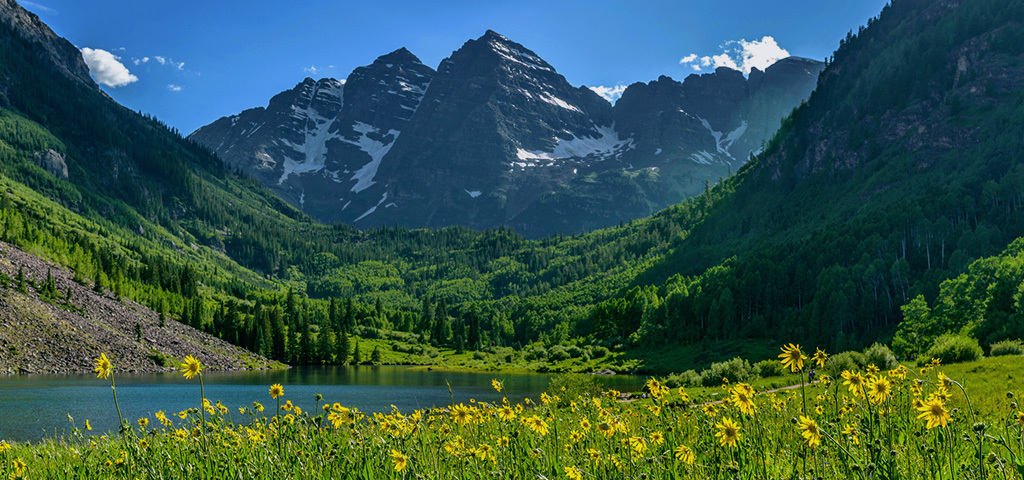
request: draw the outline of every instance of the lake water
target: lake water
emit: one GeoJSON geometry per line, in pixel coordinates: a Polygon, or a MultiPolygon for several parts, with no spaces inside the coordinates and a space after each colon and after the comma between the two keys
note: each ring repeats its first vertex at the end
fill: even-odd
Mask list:
{"type": "MultiPolygon", "coordinates": [[[[456,403],[471,400],[495,402],[506,396],[514,402],[527,397],[537,401],[553,375],[429,371],[425,369],[391,366],[298,367],[287,370],[230,372],[204,372],[205,396],[214,402],[220,400],[237,417],[239,406],[247,406],[258,400],[271,411],[277,404],[268,394],[269,386],[277,382],[284,386],[285,395],[281,400],[289,400],[311,413],[316,406],[315,394],[320,393],[328,403],[336,402],[368,412],[386,412],[394,405],[404,412],[450,404],[449,383],[456,403]],[[499,394],[491,386],[491,379],[497,379],[505,384],[505,391],[499,394]]],[[[71,415],[80,429],[89,419],[95,435],[116,429],[117,417],[108,380],[97,379],[94,375],[25,375],[0,377],[0,440],[31,441],[60,435],[71,426],[66,416],[71,415]]],[[[124,418],[134,424],[139,417],[150,417],[151,426],[156,423],[152,413],[163,410],[169,416],[187,408],[199,406],[200,394],[198,380],[185,380],[180,373],[116,375],[118,399],[124,418]]],[[[607,388],[625,391],[638,390],[643,383],[643,376],[594,376],[607,388]]]]}

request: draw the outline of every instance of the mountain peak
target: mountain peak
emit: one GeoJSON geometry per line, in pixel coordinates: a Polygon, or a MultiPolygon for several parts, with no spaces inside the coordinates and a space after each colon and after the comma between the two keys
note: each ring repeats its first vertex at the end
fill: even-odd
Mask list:
{"type": "Polygon", "coordinates": [[[44,57],[51,62],[55,69],[68,77],[93,88],[97,88],[88,68],[79,50],[68,41],[55,33],[33,13],[25,9],[12,0],[0,0],[0,20],[8,24],[21,36],[31,42],[40,44],[45,51],[44,57]]]}
{"type": "Polygon", "coordinates": [[[421,60],[414,54],[404,47],[403,47],[386,54],[379,57],[372,63],[377,64],[422,64],[421,60]]]}

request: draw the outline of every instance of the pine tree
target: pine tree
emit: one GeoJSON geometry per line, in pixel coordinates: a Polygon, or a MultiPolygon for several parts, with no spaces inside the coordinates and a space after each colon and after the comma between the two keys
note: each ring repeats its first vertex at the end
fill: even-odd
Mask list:
{"type": "Polygon", "coordinates": [[[287,355],[286,330],[279,307],[275,305],[270,311],[268,321],[271,326],[271,357],[280,361],[288,361],[287,355]]]}
{"type": "Polygon", "coordinates": [[[288,363],[297,363],[299,359],[299,326],[295,324],[287,326],[288,333],[287,350],[287,354],[286,356],[288,363]]]}
{"type": "Polygon", "coordinates": [[[381,354],[378,347],[375,346],[371,354],[371,358],[370,360],[372,364],[376,365],[380,365],[382,362],[381,354]]]}
{"type": "Polygon", "coordinates": [[[468,325],[469,329],[467,341],[469,350],[479,350],[481,347],[481,339],[480,316],[476,309],[474,307],[469,313],[468,325]]]}
{"type": "Polygon", "coordinates": [[[349,356],[351,345],[346,331],[343,329],[339,331],[336,343],[336,348],[335,363],[342,365],[346,364],[349,356]]]}
{"type": "Polygon", "coordinates": [[[307,365],[312,363],[314,346],[308,316],[308,312],[304,311],[301,317],[301,326],[300,347],[300,356],[299,360],[302,364],[307,365]]]}
{"type": "Polygon", "coordinates": [[[332,362],[332,358],[336,350],[335,344],[336,340],[334,331],[330,325],[322,325],[318,334],[318,343],[316,364],[327,364],[332,362]]]}
{"type": "Polygon", "coordinates": [[[362,361],[359,342],[358,341],[355,343],[355,347],[352,359],[352,365],[358,365],[362,363],[362,361]]]}

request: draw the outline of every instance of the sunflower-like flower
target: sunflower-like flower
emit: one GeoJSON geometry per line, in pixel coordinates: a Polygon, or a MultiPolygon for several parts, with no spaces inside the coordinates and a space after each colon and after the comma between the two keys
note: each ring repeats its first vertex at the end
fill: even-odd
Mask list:
{"type": "Polygon", "coordinates": [[[461,403],[452,407],[450,413],[454,420],[460,425],[464,425],[473,419],[473,413],[471,407],[468,407],[461,403]]]}
{"type": "Polygon", "coordinates": [[[932,398],[923,402],[921,406],[916,409],[922,413],[916,417],[925,421],[928,429],[940,426],[946,427],[947,422],[952,419],[945,409],[944,404],[940,398],[932,398]]]}
{"type": "Polygon", "coordinates": [[[681,446],[676,447],[674,451],[675,459],[688,465],[693,465],[695,460],[695,456],[692,450],[688,447],[684,445],[679,445],[681,446]]]}
{"type": "Polygon", "coordinates": [[[283,396],[283,386],[280,384],[274,384],[269,388],[269,393],[273,400],[283,396]]]}
{"type": "Polygon", "coordinates": [[[716,427],[719,431],[714,435],[719,438],[721,446],[725,446],[734,447],[738,443],[739,437],[740,426],[729,418],[723,418],[721,422],[717,423],[716,427]]]}
{"type": "Polygon", "coordinates": [[[782,353],[778,355],[784,367],[790,368],[793,373],[801,372],[803,368],[803,361],[808,358],[800,351],[800,346],[790,343],[790,344],[781,348],[782,353]]]}
{"type": "Polygon", "coordinates": [[[814,419],[801,415],[799,419],[798,426],[802,436],[805,440],[810,448],[814,449],[820,446],[822,434],[822,431],[814,419]]]}
{"type": "Polygon", "coordinates": [[[730,401],[741,410],[742,413],[746,415],[753,415],[756,410],[756,406],[753,401],[754,391],[750,385],[743,383],[739,383],[731,390],[730,401]]]}
{"type": "Polygon", "coordinates": [[[409,457],[396,450],[392,449],[390,453],[395,471],[403,473],[407,470],[409,457]]]}
{"type": "Polygon", "coordinates": [[[828,357],[828,354],[820,348],[816,348],[816,352],[811,359],[815,362],[818,367],[824,367],[828,357]]]}
{"type": "Polygon", "coordinates": [[[530,428],[535,432],[543,436],[547,435],[549,428],[547,423],[539,416],[534,415],[529,418],[525,420],[526,425],[530,428]]]}
{"type": "Polygon", "coordinates": [[[491,384],[492,386],[496,391],[500,393],[501,392],[503,388],[503,384],[497,380],[496,379],[492,379],[491,384]]]}
{"type": "Polygon", "coordinates": [[[848,369],[841,374],[844,380],[843,385],[847,386],[852,394],[858,397],[862,397],[864,388],[864,377],[859,373],[850,372],[848,369]]]}
{"type": "Polygon", "coordinates": [[[515,419],[516,415],[514,409],[507,405],[502,405],[504,406],[498,408],[498,416],[501,420],[506,421],[510,421],[515,419]]]}
{"type": "Polygon", "coordinates": [[[188,355],[184,360],[181,370],[185,379],[191,379],[197,375],[201,375],[203,367],[202,363],[197,359],[191,355],[188,355]]]}
{"type": "Polygon", "coordinates": [[[581,471],[577,467],[571,466],[565,466],[564,471],[567,477],[571,480],[582,480],[583,476],[581,471]]]}
{"type": "Polygon", "coordinates": [[[100,357],[95,360],[94,365],[95,366],[94,370],[97,374],[97,378],[105,379],[109,377],[112,372],[112,365],[110,361],[105,354],[106,353],[101,353],[100,357]]]}
{"type": "Polygon", "coordinates": [[[886,401],[892,393],[892,384],[888,378],[879,376],[873,378],[868,381],[868,385],[867,394],[871,403],[880,404],[886,401]]]}

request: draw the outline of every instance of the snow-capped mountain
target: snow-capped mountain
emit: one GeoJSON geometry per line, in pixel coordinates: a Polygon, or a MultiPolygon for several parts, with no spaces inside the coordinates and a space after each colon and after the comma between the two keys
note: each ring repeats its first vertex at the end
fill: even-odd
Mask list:
{"type": "Polygon", "coordinates": [[[467,42],[433,70],[403,48],[353,71],[346,80],[310,79],[272,98],[269,105],[218,120],[194,132],[190,137],[214,150],[229,167],[253,175],[291,203],[324,222],[346,222],[362,227],[396,223],[411,226],[467,225],[482,228],[508,224],[531,235],[596,228],[647,215],[702,191],[706,184],[737,170],[778,127],[780,119],[812,91],[822,63],[791,57],[745,78],[740,72],[722,68],[711,74],[691,75],[681,83],[666,77],[629,86],[614,106],[585,86],[573,87],[554,68],[529,49],[490,30],[481,37],[467,42]]]}

